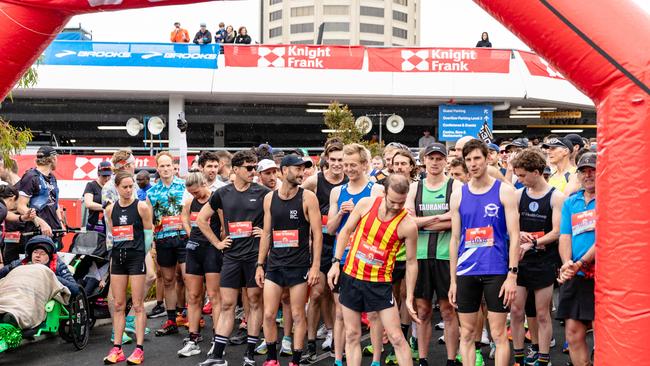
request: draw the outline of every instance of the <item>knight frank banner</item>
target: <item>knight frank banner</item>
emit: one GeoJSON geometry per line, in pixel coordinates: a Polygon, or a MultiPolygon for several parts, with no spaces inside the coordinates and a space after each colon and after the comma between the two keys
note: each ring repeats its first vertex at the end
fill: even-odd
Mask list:
{"type": "Polygon", "coordinates": [[[225,62],[227,67],[261,67],[307,69],[351,69],[360,70],[363,65],[365,47],[358,46],[328,46],[296,45],[253,45],[249,46],[224,46],[225,62]]]}
{"type": "Polygon", "coordinates": [[[433,72],[456,73],[509,73],[511,51],[507,50],[480,49],[472,48],[464,49],[460,48],[368,48],[368,67],[370,72],[433,72]]]}

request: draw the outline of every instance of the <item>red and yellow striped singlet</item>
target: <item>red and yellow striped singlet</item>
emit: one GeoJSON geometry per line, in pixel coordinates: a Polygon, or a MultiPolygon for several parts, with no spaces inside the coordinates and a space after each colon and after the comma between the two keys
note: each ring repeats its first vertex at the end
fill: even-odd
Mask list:
{"type": "Polygon", "coordinates": [[[383,197],[377,197],[371,209],[361,219],[354,234],[351,239],[351,248],[342,271],[355,279],[372,282],[391,282],[397,252],[404,244],[399,238],[397,232],[398,225],[407,214],[407,210],[403,209],[394,218],[388,221],[379,220],[378,214],[380,205],[383,201],[383,197]]]}

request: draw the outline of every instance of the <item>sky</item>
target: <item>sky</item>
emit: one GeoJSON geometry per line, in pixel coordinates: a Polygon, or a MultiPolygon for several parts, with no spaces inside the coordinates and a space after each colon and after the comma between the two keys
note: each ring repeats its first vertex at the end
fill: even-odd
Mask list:
{"type": "MultiPolygon", "coordinates": [[[[235,29],[244,24],[255,42],[260,40],[260,0],[243,0],[237,1],[214,2],[195,4],[92,14],[73,17],[68,26],[76,26],[80,24],[87,30],[92,31],[94,41],[167,42],[175,21],[179,21],[193,36],[201,22],[206,22],[209,30],[214,31],[220,21],[233,25],[235,29]]],[[[529,50],[526,45],[471,0],[420,0],[421,8],[421,46],[448,47],[473,47],[480,38],[481,32],[486,31],[490,34],[490,39],[495,48],[511,48],[529,50]]],[[[650,14],[650,0],[632,0],[646,11],[650,14]]]]}

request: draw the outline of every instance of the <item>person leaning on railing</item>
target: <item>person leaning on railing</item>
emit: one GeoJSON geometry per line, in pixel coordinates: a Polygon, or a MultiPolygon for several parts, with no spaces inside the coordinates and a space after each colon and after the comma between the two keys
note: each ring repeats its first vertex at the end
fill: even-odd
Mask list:
{"type": "Polygon", "coordinates": [[[190,41],[190,37],[188,31],[180,26],[180,22],[175,22],[174,25],[175,29],[171,32],[170,37],[170,41],[173,43],[189,43],[190,41]]]}

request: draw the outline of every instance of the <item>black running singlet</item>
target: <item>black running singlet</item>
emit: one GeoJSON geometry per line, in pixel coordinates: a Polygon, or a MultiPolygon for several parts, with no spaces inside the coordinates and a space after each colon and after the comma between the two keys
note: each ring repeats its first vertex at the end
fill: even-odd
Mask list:
{"type": "Polygon", "coordinates": [[[284,200],[279,197],[278,190],[273,193],[270,209],[272,218],[270,248],[268,259],[268,270],[274,270],[292,267],[308,267],[310,264],[310,225],[304,214],[303,203],[303,196],[304,190],[300,187],[295,196],[288,200],[284,200]]]}
{"type": "Polygon", "coordinates": [[[111,215],[112,227],[113,249],[131,249],[144,252],[145,250],[143,223],[137,208],[139,200],[135,199],[128,207],[120,207],[119,200],[114,204],[111,215]]]}
{"type": "Polygon", "coordinates": [[[336,238],[332,235],[327,234],[327,220],[329,211],[330,195],[333,188],[347,183],[349,180],[346,175],[341,182],[337,184],[333,184],[326,180],[323,173],[319,172],[317,175],[317,183],[316,194],[319,204],[322,219],[323,235],[323,247],[333,247],[336,238]]]}
{"type": "MultiPolygon", "coordinates": [[[[519,204],[520,222],[520,231],[532,233],[538,239],[553,229],[551,200],[555,188],[552,187],[542,198],[534,199],[527,194],[529,188],[523,188],[519,204]]],[[[536,261],[550,259],[555,259],[558,255],[558,241],[545,246],[545,250],[530,250],[525,253],[524,258],[519,262],[536,261]]]]}
{"type": "MultiPolygon", "coordinates": [[[[198,226],[197,222],[198,214],[204,205],[208,203],[209,199],[202,203],[199,202],[198,199],[194,198],[191,203],[190,208],[190,217],[191,231],[188,239],[201,245],[210,245],[209,241],[205,237],[198,226]]],[[[212,230],[217,237],[220,237],[221,233],[221,223],[218,215],[215,210],[215,212],[210,219],[210,226],[212,230]]]]}

